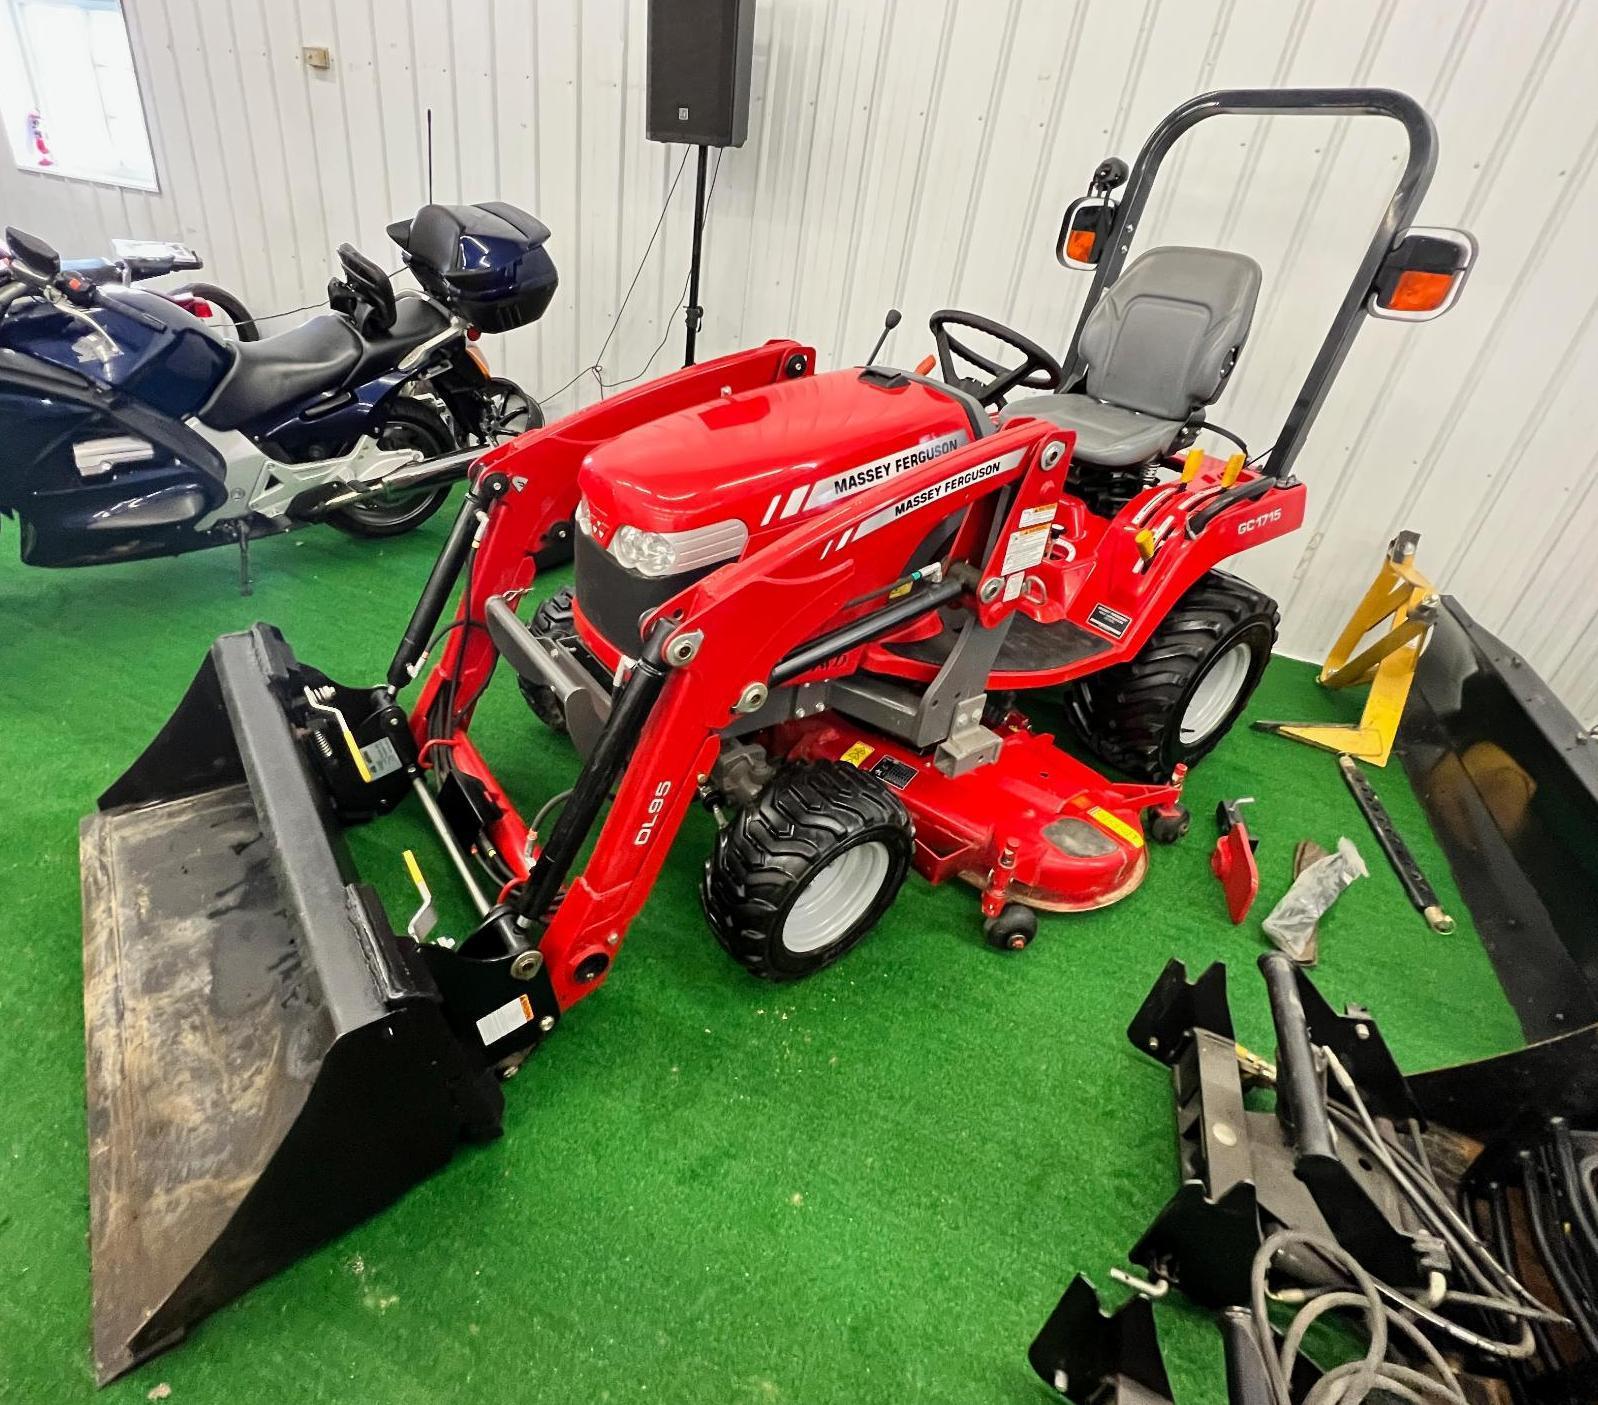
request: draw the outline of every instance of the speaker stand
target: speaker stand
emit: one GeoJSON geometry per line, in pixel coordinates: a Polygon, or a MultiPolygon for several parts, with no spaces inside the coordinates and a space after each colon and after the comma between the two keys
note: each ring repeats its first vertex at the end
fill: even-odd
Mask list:
{"type": "Polygon", "coordinates": [[[685,311],[686,328],[684,362],[685,367],[695,364],[696,337],[702,323],[704,309],[700,304],[700,286],[702,243],[706,211],[706,185],[709,147],[701,143],[697,149],[697,163],[695,199],[688,301],[685,311]]]}

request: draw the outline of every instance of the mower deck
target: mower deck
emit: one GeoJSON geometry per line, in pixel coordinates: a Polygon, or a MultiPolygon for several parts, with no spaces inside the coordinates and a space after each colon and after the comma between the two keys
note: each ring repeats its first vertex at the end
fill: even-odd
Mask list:
{"type": "Polygon", "coordinates": [[[952,777],[939,769],[932,754],[918,752],[837,714],[790,724],[780,730],[776,748],[792,760],[841,760],[869,773],[897,792],[915,824],[914,867],[933,884],[956,878],[983,891],[983,912],[992,917],[1009,901],[1049,911],[1086,911],[1110,905],[1135,890],[1146,874],[1148,859],[1142,812],[1175,803],[1181,792],[1180,778],[1170,785],[1116,785],[1055,745],[1052,735],[1032,731],[1016,712],[996,728],[1001,743],[996,760],[952,777]]]}

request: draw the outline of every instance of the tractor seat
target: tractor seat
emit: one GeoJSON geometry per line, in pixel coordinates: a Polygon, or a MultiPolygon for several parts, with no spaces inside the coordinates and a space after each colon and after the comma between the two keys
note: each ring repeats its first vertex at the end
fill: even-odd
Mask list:
{"type": "Polygon", "coordinates": [[[1135,259],[1103,294],[1082,328],[1077,349],[1087,366],[1078,392],[1033,397],[1005,407],[998,421],[1037,416],[1077,433],[1073,462],[1116,468],[1138,465],[1172,449],[1185,429],[1217,398],[1248,335],[1261,282],[1260,266],[1246,255],[1215,249],[1171,246],[1149,250],[1135,259]]]}

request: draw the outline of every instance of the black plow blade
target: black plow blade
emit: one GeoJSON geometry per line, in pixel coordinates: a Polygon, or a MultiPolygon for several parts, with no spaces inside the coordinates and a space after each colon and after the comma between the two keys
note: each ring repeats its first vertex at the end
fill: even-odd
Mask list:
{"type": "Polygon", "coordinates": [[[461,1139],[494,1136],[502,1107],[497,1082],[449,1031],[435,986],[409,940],[394,935],[374,894],[359,885],[282,703],[296,683],[293,657],[273,629],[221,637],[168,725],[81,827],[95,1362],[102,1384],[176,1341],[198,1319],[389,1202],[448,1161],[461,1139]]]}

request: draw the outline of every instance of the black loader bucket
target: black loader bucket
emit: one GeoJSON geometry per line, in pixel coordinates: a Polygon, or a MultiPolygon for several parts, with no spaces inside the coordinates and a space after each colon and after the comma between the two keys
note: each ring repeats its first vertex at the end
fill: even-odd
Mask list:
{"type": "Polygon", "coordinates": [[[81,830],[95,1360],[102,1384],[175,1341],[199,1318],[390,1201],[448,1161],[460,1139],[494,1136],[503,1105],[496,1080],[449,1030],[435,985],[411,942],[394,934],[375,895],[354,881],[340,833],[284,708],[304,679],[278,632],[260,625],[219,639],[171,720],[139,760],[104,796],[81,830]]]}

